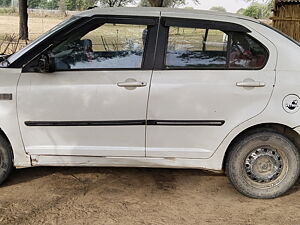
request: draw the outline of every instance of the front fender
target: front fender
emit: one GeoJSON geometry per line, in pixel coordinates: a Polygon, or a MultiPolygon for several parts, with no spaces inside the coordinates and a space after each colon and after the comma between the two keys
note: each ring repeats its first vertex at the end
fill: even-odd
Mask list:
{"type": "Polygon", "coordinates": [[[13,150],[14,160],[14,165],[17,167],[27,167],[31,166],[30,157],[26,154],[21,135],[18,121],[17,106],[17,86],[19,78],[21,73],[21,69],[0,68],[0,127],[7,137],[11,145],[13,150]]]}

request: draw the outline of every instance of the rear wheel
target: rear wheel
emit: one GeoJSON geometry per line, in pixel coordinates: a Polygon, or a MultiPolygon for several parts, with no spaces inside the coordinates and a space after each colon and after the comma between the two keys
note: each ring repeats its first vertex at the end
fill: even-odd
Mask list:
{"type": "Polygon", "coordinates": [[[13,156],[11,147],[8,141],[1,136],[0,137],[0,184],[8,177],[11,172],[13,168],[13,156]]]}
{"type": "Polygon", "coordinates": [[[298,178],[300,172],[299,153],[296,147],[288,138],[278,133],[271,131],[259,131],[245,136],[236,143],[233,146],[228,156],[226,167],[226,172],[229,179],[236,189],[243,194],[249,197],[256,198],[275,198],[285,193],[294,185],[298,178]]]}

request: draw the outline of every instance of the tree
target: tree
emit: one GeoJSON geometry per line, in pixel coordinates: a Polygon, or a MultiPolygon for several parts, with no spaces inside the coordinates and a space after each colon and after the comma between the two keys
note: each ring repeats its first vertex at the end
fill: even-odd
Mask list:
{"type": "Polygon", "coordinates": [[[11,4],[11,0],[0,0],[0,6],[3,7],[9,7],[11,4]]]}
{"type": "MultiPolygon", "coordinates": [[[[148,7],[176,7],[181,6],[186,4],[186,0],[141,0],[139,6],[148,7]]],[[[200,0],[193,0],[196,4],[200,4],[200,0]]]]}
{"type": "Polygon", "coordinates": [[[266,4],[254,3],[252,4],[244,10],[243,15],[248,16],[259,19],[266,18],[270,17],[271,13],[271,7],[270,9],[269,4],[266,4]]]}
{"type": "Polygon", "coordinates": [[[47,9],[48,7],[48,1],[46,0],[40,0],[40,2],[38,6],[38,8],[40,8],[47,9]]]}
{"type": "Polygon", "coordinates": [[[47,3],[47,8],[50,9],[57,9],[58,7],[58,0],[48,0],[47,3]]]}
{"type": "Polygon", "coordinates": [[[183,5],[185,5],[185,0],[166,0],[160,1],[154,0],[141,0],[139,6],[144,7],[170,7],[172,8],[177,7],[183,5]]]}
{"type": "Polygon", "coordinates": [[[38,8],[39,4],[40,4],[40,0],[28,0],[28,8],[38,8]]]}
{"type": "MultiPolygon", "coordinates": [[[[252,2],[252,4],[242,12],[242,14],[256,18],[260,19],[261,18],[267,18],[271,16],[274,5],[276,0],[262,0],[262,2],[261,4],[256,1],[258,0],[243,0],[247,2],[252,2]]],[[[239,12],[240,11],[236,12],[239,13],[239,12]]],[[[242,10],[241,8],[240,10],[242,10]]]]}
{"type": "Polygon", "coordinates": [[[245,10],[244,8],[241,8],[235,13],[243,15],[245,10]]]}
{"type": "Polygon", "coordinates": [[[106,7],[122,7],[126,6],[126,5],[131,3],[135,3],[135,0],[99,0],[100,5],[106,7]]]}
{"type": "Polygon", "coordinates": [[[19,0],[19,38],[23,40],[28,40],[28,15],[27,8],[28,8],[27,4],[27,0],[19,0]]]}
{"type": "Polygon", "coordinates": [[[214,11],[223,12],[227,12],[225,8],[221,6],[213,6],[215,7],[211,7],[210,10],[214,11]]]}

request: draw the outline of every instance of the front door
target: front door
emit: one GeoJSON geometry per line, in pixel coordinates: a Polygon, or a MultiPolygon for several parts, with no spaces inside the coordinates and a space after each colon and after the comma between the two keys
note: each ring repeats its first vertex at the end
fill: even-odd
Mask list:
{"type": "Polygon", "coordinates": [[[152,68],[150,57],[152,57],[156,34],[156,18],[150,18],[109,18],[96,18],[83,25],[63,40],[53,46],[47,53],[52,60],[55,67],[55,72],[49,73],[32,72],[37,68],[27,66],[22,73],[17,90],[19,121],[26,151],[32,155],[69,155],[92,156],[145,156],[145,127],[146,111],[152,68]]]}
{"type": "Polygon", "coordinates": [[[172,19],[162,19],[162,26],[159,40],[161,40],[159,49],[163,49],[162,57],[156,62],[156,69],[153,73],[148,108],[146,154],[149,157],[210,158],[229,132],[241,123],[254,117],[264,110],[270,98],[275,80],[275,72],[276,54],[267,55],[276,52],[274,46],[266,39],[254,31],[250,32],[245,28],[237,24],[223,23],[196,20],[188,21],[172,19]]]}

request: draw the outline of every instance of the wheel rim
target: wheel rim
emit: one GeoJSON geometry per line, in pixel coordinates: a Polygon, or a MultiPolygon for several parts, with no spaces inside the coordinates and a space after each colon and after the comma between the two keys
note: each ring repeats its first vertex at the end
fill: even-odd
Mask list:
{"type": "Polygon", "coordinates": [[[259,147],[250,152],[247,156],[245,160],[244,166],[247,177],[253,182],[258,185],[267,185],[276,181],[280,182],[281,181],[280,177],[284,176],[283,170],[285,170],[286,165],[285,161],[281,155],[278,151],[269,147],[259,147]]]}

